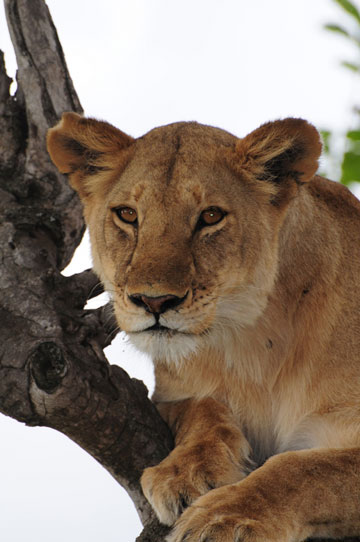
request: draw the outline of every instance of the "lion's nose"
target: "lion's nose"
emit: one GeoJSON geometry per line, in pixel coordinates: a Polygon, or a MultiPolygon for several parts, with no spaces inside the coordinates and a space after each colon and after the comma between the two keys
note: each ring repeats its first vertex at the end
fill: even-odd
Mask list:
{"type": "Polygon", "coordinates": [[[184,297],[180,297],[173,295],[169,294],[161,296],[154,297],[150,297],[142,294],[132,294],[134,295],[129,295],[129,299],[136,305],[144,308],[148,312],[156,314],[160,314],[170,309],[173,309],[182,303],[186,299],[187,293],[184,297]]]}

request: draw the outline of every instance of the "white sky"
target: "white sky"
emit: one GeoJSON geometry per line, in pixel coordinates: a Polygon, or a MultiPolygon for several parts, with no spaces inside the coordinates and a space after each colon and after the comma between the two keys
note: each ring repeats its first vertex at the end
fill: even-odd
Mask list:
{"type": "MultiPolygon", "coordinates": [[[[241,136],[268,120],[288,116],[300,116],[308,119],[318,127],[343,130],[351,126],[350,106],[357,101],[360,94],[356,78],[338,65],[342,59],[354,60],[354,51],[342,39],[321,30],[326,22],[342,22],[341,12],[331,0],[181,0],[47,0],[60,37],[73,80],[86,114],[107,120],[136,137],[155,126],[179,120],[194,120],[219,126],[241,136]]],[[[44,428],[27,428],[8,418],[0,416],[1,445],[0,452],[0,540],[6,542],[49,542],[96,542],[132,542],[141,530],[131,502],[110,475],[82,450],[62,435],[44,428]]],[[[151,370],[147,361],[128,353],[120,336],[107,354],[112,362],[119,362],[133,375],[151,384],[151,370]]],[[[11,75],[15,69],[1,5],[0,10],[0,48],[5,50],[7,64],[11,75]]],[[[76,269],[89,267],[88,247],[84,244],[77,255],[76,269]]]]}

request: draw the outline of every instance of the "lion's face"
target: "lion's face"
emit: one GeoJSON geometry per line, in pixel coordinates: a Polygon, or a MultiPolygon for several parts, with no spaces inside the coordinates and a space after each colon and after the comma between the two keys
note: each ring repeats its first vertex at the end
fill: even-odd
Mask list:
{"type": "Polygon", "coordinates": [[[315,159],[307,149],[308,140],[315,138],[316,131],[305,122],[292,119],[278,122],[284,133],[283,123],[289,122],[282,140],[269,138],[269,127],[264,136],[261,132],[266,126],[274,128],[275,122],[260,128],[258,140],[253,134],[242,140],[220,130],[192,123],[180,123],[156,129],[136,141],[106,124],[67,114],[62,123],[52,131],[49,140],[49,151],[60,170],[70,172],[73,186],[78,190],[85,204],[85,217],[90,230],[94,267],[113,298],[117,322],[137,347],[158,359],[177,362],[204,346],[218,347],[244,327],[253,325],[266,306],[267,298],[276,277],[278,232],[286,213],[287,202],[297,190],[296,180],[306,181],[315,171],[315,159]]]}

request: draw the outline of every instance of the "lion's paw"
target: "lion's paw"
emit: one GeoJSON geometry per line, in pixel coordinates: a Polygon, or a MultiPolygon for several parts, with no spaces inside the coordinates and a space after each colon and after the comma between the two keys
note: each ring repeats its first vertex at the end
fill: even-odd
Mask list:
{"type": "Polygon", "coordinates": [[[287,532],[270,520],[268,514],[263,515],[261,507],[247,507],[247,501],[239,488],[241,484],[231,485],[217,489],[200,498],[182,514],[175,524],[174,528],[167,538],[167,542],[288,542],[287,532]]]}
{"type": "Polygon", "coordinates": [[[208,449],[201,450],[201,445],[197,445],[194,449],[183,446],[176,447],[172,453],[157,466],[145,469],[141,479],[141,483],[144,494],[154,509],[161,523],[172,526],[181,513],[197,499],[211,490],[218,487],[241,480],[245,475],[240,465],[238,458],[234,458],[227,447],[221,442],[208,449]]]}
{"type": "Polygon", "coordinates": [[[280,542],[280,540],[270,538],[261,524],[257,520],[238,518],[232,515],[221,515],[214,517],[212,512],[204,510],[200,512],[196,507],[192,507],[181,516],[177,522],[174,529],[167,538],[167,542],[276,542],[280,542]]]}

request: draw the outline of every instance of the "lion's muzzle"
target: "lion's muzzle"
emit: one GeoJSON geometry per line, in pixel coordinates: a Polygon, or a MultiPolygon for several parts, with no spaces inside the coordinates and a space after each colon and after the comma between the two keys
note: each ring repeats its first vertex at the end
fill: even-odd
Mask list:
{"type": "Polygon", "coordinates": [[[134,294],[128,296],[131,302],[137,306],[144,308],[146,312],[152,313],[156,316],[161,314],[170,309],[173,309],[179,306],[187,298],[188,292],[182,298],[172,294],[169,294],[153,297],[148,296],[144,294],[134,294]]]}

